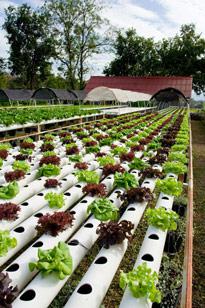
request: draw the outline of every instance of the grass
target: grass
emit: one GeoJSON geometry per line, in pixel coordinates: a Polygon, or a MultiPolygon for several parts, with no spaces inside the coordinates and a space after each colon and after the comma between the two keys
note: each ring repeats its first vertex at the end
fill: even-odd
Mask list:
{"type": "Polygon", "coordinates": [[[205,270],[204,272],[205,264],[205,124],[200,121],[192,121],[193,147],[193,162],[194,184],[194,243],[193,252],[193,308],[201,308],[205,306],[205,270]]]}

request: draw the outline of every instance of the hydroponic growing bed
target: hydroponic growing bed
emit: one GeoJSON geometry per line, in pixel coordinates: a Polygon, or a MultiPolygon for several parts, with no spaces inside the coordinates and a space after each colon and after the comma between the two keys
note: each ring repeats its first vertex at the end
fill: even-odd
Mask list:
{"type": "MultiPolygon", "coordinates": [[[[169,257],[179,251],[184,239],[179,231],[185,222],[186,196],[183,183],[186,179],[188,161],[187,150],[189,143],[189,128],[187,111],[182,109],[172,109],[157,113],[124,115],[111,119],[106,119],[80,126],[72,126],[68,130],[53,134],[46,134],[43,140],[35,142],[30,138],[23,140],[19,146],[13,148],[7,143],[0,143],[0,265],[2,270],[0,274],[0,307],[32,307],[36,305],[40,308],[48,307],[58,295],[62,288],[68,288],[73,275],[94,245],[98,247],[94,261],[89,263],[88,270],[84,272],[75,289],[66,296],[59,307],[91,307],[96,308],[101,306],[108,307],[104,299],[120,266],[126,253],[137,235],[138,227],[142,220],[146,220],[148,227],[132,269],[128,272],[121,272],[119,279],[119,287],[122,291],[121,300],[113,305],[121,307],[163,307],[166,297],[163,291],[160,276],[163,271],[161,264],[164,253],[169,257]]],[[[176,303],[179,298],[180,289],[178,285],[171,300],[176,303]]]]}

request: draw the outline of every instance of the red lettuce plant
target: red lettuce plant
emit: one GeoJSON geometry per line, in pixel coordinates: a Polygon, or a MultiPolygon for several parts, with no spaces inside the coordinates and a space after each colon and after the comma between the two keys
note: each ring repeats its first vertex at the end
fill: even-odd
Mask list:
{"type": "Polygon", "coordinates": [[[131,146],[131,151],[135,151],[133,152],[138,151],[143,151],[144,149],[144,145],[140,144],[141,145],[137,145],[131,146]]]}
{"type": "Polygon", "coordinates": [[[7,158],[9,153],[8,150],[6,150],[2,149],[1,151],[0,149],[0,158],[4,160],[5,159],[7,158]]]}
{"type": "Polygon", "coordinates": [[[60,184],[59,181],[56,179],[47,179],[45,182],[44,187],[47,188],[56,188],[57,186],[61,186],[61,182],[60,184]]]}
{"type": "Polygon", "coordinates": [[[14,171],[6,172],[4,175],[6,182],[11,182],[20,180],[24,178],[25,176],[25,172],[22,170],[16,170],[14,171]]]}
{"type": "Polygon", "coordinates": [[[142,179],[149,178],[163,178],[163,176],[164,176],[162,172],[157,169],[150,168],[146,168],[145,170],[140,172],[140,175],[142,175],[142,179]]]}
{"type": "Polygon", "coordinates": [[[121,173],[125,172],[125,169],[119,164],[111,165],[113,164],[109,164],[103,167],[103,175],[107,176],[111,174],[116,174],[114,173],[119,172],[121,173]]]}
{"type": "Polygon", "coordinates": [[[49,156],[45,157],[42,157],[39,163],[39,166],[42,166],[43,164],[47,164],[60,165],[60,157],[56,156],[49,156]]]}
{"type": "Polygon", "coordinates": [[[23,149],[32,149],[32,151],[35,147],[35,144],[30,142],[23,141],[20,145],[20,148],[23,149]]]}
{"type": "Polygon", "coordinates": [[[22,161],[27,160],[31,161],[31,157],[27,154],[19,154],[13,157],[16,159],[14,160],[18,160],[22,161]]]}
{"type": "Polygon", "coordinates": [[[86,193],[92,196],[97,196],[101,197],[106,196],[107,192],[106,191],[106,185],[102,183],[98,184],[88,183],[83,189],[83,193],[86,193]]]}
{"type": "Polygon", "coordinates": [[[85,145],[86,147],[95,146],[98,144],[96,141],[89,141],[85,143],[85,145]]]}
{"type": "Polygon", "coordinates": [[[61,232],[65,230],[69,227],[71,227],[74,219],[74,215],[68,212],[54,212],[53,214],[49,214],[49,213],[42,216],[38,219],[38,223],[36,227],[36,230],[40,233],[47,233],[53,236],[56,236],[61,232]]]}
{"type": "Polygon", "coordinates": [[[164,154],[159,154],[149,159],[149,163],[152,165],[157,164],[163,164],[167,159],[166,155],[164,154]]]}
{"type": "Polygon", "coordinates": [[[157,154],[163,154],[168,155],[168,154],[170,150],[168,147],[165,147],[157,149],[157,154]]]}
{"type": "Polygon", "coordinates": [[[88,164],[84,162],[77,162],[76,164],[75,162],[74,168],[77,168],[81,170],[85,170],[88,169],[88,164]]]}
{"type": "Polygon", "coordinates": [[[54,145],[50,143],[45,143],[43,144],[42,144],[41,148],[40,148],[42,152],[53,151],[54,149],[54,145]]]}
{"type": "Polygon", "coordinates": [[[134,223],[133,225],[130,221],[123,220],[120,222],[115,222],[111,221],[107,223],[100,223],[96,231],[96,233],[100,235],[99,236],[98,242],[99,244],[107,249],[112,245],[119,244],[123,242],[126,238],[130,241],[132,238],[132,234],[131,232],[134,227],[134,223]]]}
{"type": "Polygon", "coordinates": [[[14,286],[9,286],[12,281],[9,277],[7,272],[6,274],[2,272],[0,274],[0,308],[12,308],[12,304],[11,304],[17,295],[18,294],[18,290],[17,286],[13,287],[14,286]]]}
{"type": "Polygon", "coordinates": [[[122,153],[120,156],[120,160],[121,162],[126,161],[131,162],[135,157],[135,156],[134,152],[131,151],[127,153],[122,153]]]}
{"type": "Polygon", "coordinates": [[[99,153],[95,153],[95,157],[102,157],[108,155],[106,153],[102,152],[97,152],[99,153]]]}
{"type": "Polygon", "coordinates": [[[126,202],[126,204],[137,202],[150,201],[153,199],[153,195],[149,188],[143,187],[137,187],[139,188],[134,188],[130,189],[123,194],[120,198],[126,202]]]}
{"type": "Polygon", "coordinates": [[[167,139],[163,138],[161,143],[163,147],[170,147],[175,144],[175,140],[173,139],[167,139]]]}
{"type": "Polygon", "coordinates": [[[2,204],[0,204],[0,221],[3,220],[13,221],[17,219],[18,217],[18,213],[20,210],[20,206],[17,205],[10,202],[2,204]]]}
{"type": "Polygon", "coordinates": [[[66,154],[68,155],[72,155],[80,153],[79,152],[79,150],[77,146],[72,146],[74,147],[66,148],[66,154]]]}

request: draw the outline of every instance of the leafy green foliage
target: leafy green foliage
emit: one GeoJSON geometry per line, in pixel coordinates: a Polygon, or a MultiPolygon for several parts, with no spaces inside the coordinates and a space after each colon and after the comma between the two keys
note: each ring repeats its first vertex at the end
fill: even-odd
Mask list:
{"type": "Polygon", "coordinates": [[[19,192],[19,187],[17,182],[15,181],[10,183],[6,186],[4,186],[0,187],[0,199],[11,199],[15,197],[19,192]]]}
{"type": "Polygon", "coordinates": [[[129,165],[130,169],[144,170],[145,169],[149,167],[149,164],[139,158],[135,157],[131,163],[129,165]]]}
{"type": "Polygon", "coordinates": [[[125,188],[127,190],[131,188],[134,188],[138,186],[138,182],[133,174],[131,174],[128,172],[121,173],[117,172],[114,175],[114,185],[119,188],[125,188]]]}
{"type": "Polygon", "coordinates": [[[187,171],[187,166],[180,162],[174,161],[170,162],[165,162],[163,165],[163,171],[166,173],[173,173],[177,175],[186,173],[187,171]]]}
{"type": "Polygon", "coordinates": [[[64,196],[62,193],[60,194],[52,192],[50,192],[45,195],[45,200],[47,200],[50,208],[57,208],[59,209],[63,207],[65,203],[64,196]]]}
{"type": "Polygon", "coordinates": [[[152,272],[152,270],[148,267],[146,262],[144,262],[136,268],[131,271],[127,273],[121,272],[120,277],[120,283],[119,281],[120,287],[124,290],[127,285],[129,289],[134,297],[139,298],[144,298],[144,297],[148,298],[151,302],[155,302],[160,303],[161,301],[161,294],[159,290],[157,290],[156,285],[158,280],[158,276],[156,272],[152,272]]]}
{"type": "Polygon", "coordinates": [[[20,153],[24,155],[32,155],[33,151],[32,149],[20,149],[20,153]]]}
{"type": "Polygon", "coordinates": [[[12,166],[13,168],[13,170],[21,170],[25,172],[26,173],[30,171],[30,165],[25,161],[20,161],[18,160],[14,162],[12,166]]]}
{"type": "Polygon", "coordinates": [[[174,145],[173,145],[171,149],[174,151],[182,151],[183,152],[187,150],[187,145],[180,144],[176,144],[174,145]]]}
{"type": "Polygon", "coordinates": [[[42,165],[38,170],[37,177],[45,176],[47,177],[56,176],[60,174],[60,168],[58,166],[51,164],[46,164],[42,165]]]}
{"type": "Polygon", "coordinates": [[[185,164],[189,161],[188,160],[185,154],[178,152],[170,152],[169,157],[168,155],[168,160],[171,161],[177,161],[182,163],[185,164]]]}
{"type": "Polygon", "coordinates": [[[84,170],[80,170],[76,172],[76,175],[78,179],[78,181],[83,182],[89,183],[93,183],[98,184],[100,179],[99,175],[94,171],[84,170]]]}
{"type": "Polygon", "coordinates": [[[118,218],[118,213],[119,209],[108,199],[104,198],[99,198],[94,201],[88,206],[87,211],[88,213],[92,213],[96,219],[97,219],[101,221],[113,220],[117,220],[118,218]]]}
{"type": "Polygon", "coordinates": [[[57,277],[58,279],[63,280],[64,278],[72,273],[73,264],[71,255],[70,254],[68,245],[63,242],[59,242],[58,245],[51,249],[46,250],[38,249],[38,261],[36,262],[31,262],[29,263],[29,267],[30,271],[34,271],[35,269],[39,270],[42,274],[43,276],[47,276],[50,274],[54,273],[57,277]]]}
{"type": "Polygon", "coordinates": [[[12,146],[8,143],[0,143],[0,150],[7,150],[8,151],[11,147],[12,146]]]}
{"type": "Polygon", "coordinates": [[[115,164],[115,159],[113,157],[109,156],[102,156],[104,157],[100,157],[96,160],[99,162],[100,166],[104,166],[110,164],[112,165],[115,164]]]}
{"type": "Polygon", "coordinates": [[[17,243],[17,242],[16,238],[12,238],[11,239],[9,230],[0,230],[0,257],[5,256],[9,250],[9,249],[14,248],[16,247],[17,243]]]}
{"type": "Polygon", "coordinates": [[[115,155],[119,155],[125,153],[129,152],[128,151],[128,149],[124,147],[120,146],[115,147],[112,151],[112,153],[115,155]]]}
{"type": "Polygon", "coordinates": [[[169,230],[167,231],[176,230],[177,228],[177,222],[179,217],[178,214],[171,210],[167,210],[163,207],[160,207],[156,209],[150,209],[152,208],[147,209],[146,214],[146,215],[149,225],[151,225],[164,231],[169,230]]]}
{"type": "Polygon", "coordinates": [[[181,182],[174,180],[176,179],[171,178],[167,178],[163,180],[159,180],[159,178],[156,183],[156,187],[159,191],[164,193],[165,194],[175,196],[180,196],[183,190],[183,184],[181,182]]]}
{"type": "Polygon", "coordinates": [[[82,155],[78,154],[74,155],[70,155],[69,157],[69,160],[72,162],[82,162],[82,155]]]}

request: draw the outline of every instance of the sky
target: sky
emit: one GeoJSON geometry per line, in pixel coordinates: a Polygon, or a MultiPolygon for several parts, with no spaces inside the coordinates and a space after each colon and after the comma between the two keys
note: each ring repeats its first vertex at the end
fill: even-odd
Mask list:
{"type": "MultiPolygon", "coordinates": [[[[201,33],[204,38],[205,36],[205,19],[204,15],[205,11],[205,1],[201,0],[103,0],[106,6],[104,10],[101,14],[108,19],[109,19],[112,25],[125,29],[131,27],[135,28],[138,34],[147,37],[153,37],[156,41],[164,37],[170,37],[175,35],[179,30],[181,24],[190,23],[195,23],[197,32],[201,33]]],[[[7,55],[8,47],[4,32],[1,28],[4,18],[4,9],[11,5],[17,6],[25,2],[34,7],[40,6],[43,2],[43,0],[0,0],[0,57],[6,57],[7,55]]],[[[90,62],[91,71],[90,72],[91,75],[101,75],[104,67],[111,60],[113,56],[110,54],[103,54],[94,56],[90,62]]]]}

